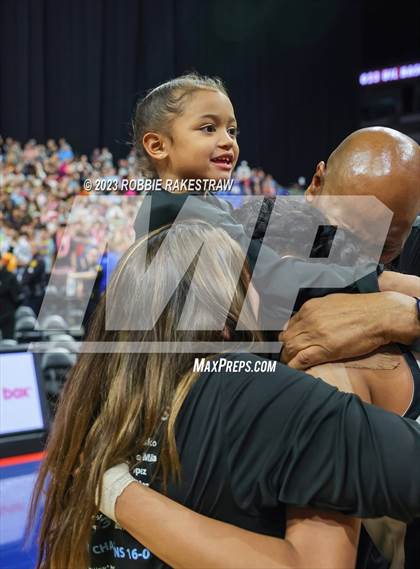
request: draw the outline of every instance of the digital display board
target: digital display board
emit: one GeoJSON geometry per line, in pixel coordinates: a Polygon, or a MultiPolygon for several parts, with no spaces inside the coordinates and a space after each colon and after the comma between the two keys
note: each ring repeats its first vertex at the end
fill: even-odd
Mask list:
{"type": "Polygon", "coordinates": [[[391,67],[373,70],[361,73],[359,77],[359,84],[362,86],[384,83],[412,78],[420,77],[420,63],[409,64],[391,67]]]}
{"type": "Polygon", "coordinates": [[[16,434],[40,430],[44,430],[46,426],[41,401],[40,385],[38,378],[33,354],[29,352],[15,352],[11,353],[0,353],[0,436],[16,434]]]}

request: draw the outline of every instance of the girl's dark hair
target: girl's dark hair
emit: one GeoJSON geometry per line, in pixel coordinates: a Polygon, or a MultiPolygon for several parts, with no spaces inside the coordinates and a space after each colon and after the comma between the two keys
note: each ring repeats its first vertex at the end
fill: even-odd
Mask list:
{"type": "Polygon", "coordinates": [[[229,96],[221,78],[204,76],[197,73],[189,73],[168,81],[150,90],[145,97],[138,101],[132,121],[133,137],[133,145],[136,151],[138,167],[142,175],[149,178],[153,178],[157,176],[152,160],[145,150],[142,142],[144,134],[148,132],[157,132],[168,134],[171,121],[178,115],[182,114],[187,96],[199,90],[215,90],[229,96]]]}

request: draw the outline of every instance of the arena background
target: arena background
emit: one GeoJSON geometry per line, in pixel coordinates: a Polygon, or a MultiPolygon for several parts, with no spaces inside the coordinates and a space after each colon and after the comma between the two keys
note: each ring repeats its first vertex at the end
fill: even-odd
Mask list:
{"type": "Polygon", "coordinates": [[[1,0],[0,5],[0,132],[23,142],[32,137],[40,141],[64,136],[77,151],[89,153],[94,147],[107,145],[116,157],[126,156],[130,115],[135,99],[147,89],[173,76],[192,69],[205,74],[217,74],[225,80],[233,98],[241,130],[241,157],[271,173],[285,184],[291,184],[299,175],[310,176],[317,160],[326,156],[344,136],[359,126],[361,121],[359,72],[377,67],[412,62],[420,55],[420,2],[402,0],[393,8],[377,0],[344,2],[337,0],[297,2],[290,0],[211,0],[157,0],[152,2],[135,0],[74,0],[67,2],[51,0],[1,0]]]}

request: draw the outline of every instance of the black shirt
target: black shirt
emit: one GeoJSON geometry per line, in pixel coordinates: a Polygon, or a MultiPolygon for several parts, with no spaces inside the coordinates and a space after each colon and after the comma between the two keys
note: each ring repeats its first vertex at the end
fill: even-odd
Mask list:
{"type": "MultiPolygon", "coordinates": [[[[282,537],[285,531],[285,504],[343,511],[353,516],[372,517],[387,515],[404,520],[420,515],[420,425],[362,402],[357,396],[340,392],[322,381],[277,363],[274,372],[258,373],[252,371],[256,362],[268,361],[251,354],[220,355],[229,360],[250,362],[251,371],[202,373],[187,396],[176,423],[177,444],[181,463],[181,485],[169,483],[168,496],[200,513],[258,533],[282,537]]],[[[101,513],[96,520],[91,543],[91,568],[134,569],[140,567],[161,567],[160,562],[145,548],[101,513]]],[[[144,461],[131,474],[144,483],[148,483],[158,456],[158,441],[151,441],[148,449],[138,449],[144,461]]],[[[151,485],[160,491],[158,481],[151,485]]]]}

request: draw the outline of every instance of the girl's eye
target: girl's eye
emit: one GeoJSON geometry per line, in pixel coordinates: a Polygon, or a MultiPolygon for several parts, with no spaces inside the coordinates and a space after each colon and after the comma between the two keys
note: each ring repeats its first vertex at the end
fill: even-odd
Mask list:
{"type": "MultiPolygon", "coordinates": [[[[200,127],[201,132],[202,131],[208,133],[212,133],[216,132],[217,128],[214,124],[210,124],[200,127]]],[[[230,127],[226,130],[231,137],[236,138],[239,134],[239,129],[236,127],[230,127]]]]}
{"type": "Polygon", "coordinates": [[[216,131],[216,129],[215,125],[211,124],[209,124],[199,128],[204,132],[211,133],[216,131]]]}

